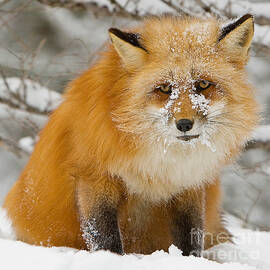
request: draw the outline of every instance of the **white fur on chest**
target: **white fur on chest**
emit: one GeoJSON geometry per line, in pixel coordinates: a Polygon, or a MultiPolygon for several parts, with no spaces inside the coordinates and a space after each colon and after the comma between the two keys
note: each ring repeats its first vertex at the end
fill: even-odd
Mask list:
{"type": "Polygon", "coordinates": [[[162,144],[153,145],[153,147],[145,149],[138,154],[127,167],[122,167],[119,172],[119,174],[125,183],[129,193],[133,194],[137,194],[143,197],[144,199],[156,202],[163,200],[168,200],[178,193],[187,188],[197,187],[205,183],[212,182],[217,175],[224,160],[226,151],[222,145],[216,145],[217,151],[213,152],[209,147],[198,142],[192,146],[184,145],[180,143],[171,144],[165,151],[162,144]]]}

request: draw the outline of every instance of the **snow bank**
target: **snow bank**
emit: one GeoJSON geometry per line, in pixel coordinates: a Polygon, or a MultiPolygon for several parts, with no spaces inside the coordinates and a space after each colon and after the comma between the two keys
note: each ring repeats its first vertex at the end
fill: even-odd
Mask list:
{"type": "Polygon", "coordinates": [[[92,253],[85,251],[79,251],[74,249],[62,247],[53,247],[49,248],[29,245],[25,243],[8,239],[13,236],[11,229],[10,222],[6,219],[4,211],[0,207],[0,269],[41,270],[48,270],[52,269],[63,270],[73,270],[118,269],[127,269],[131,270],[144,269],[150,270],[169,269],[201,270],[205,269],[210,270],[241,270],[270,269],[266,262],[270,263],[269,257],[267,256],[270,250],[270,233],[260,232],[255,232],[248,230],[241,229],[240,227],[231,227],[237,236],[247,236],[249,241],[238,242],[235,247],[231,244],[222,245],[211,250],[209,250],[205,256],[209,254],[213,256],[219,254],[218,261],[226,261],[222,264],[204,258],[188,257],[182,256],[181,251],[174,246],[171,246],[168,253],[163,251],[157,251],[149,255],[143,255],[133,254],[121,256],[105,251],[100,251],[92,253]],[[230,259],[220,255],[224,253],[229,254],[230,259]],[[231,257],[235,250],[237,251],[237,256],[231,257]]]}
{"type": "Polygon", "coordinates": [[[1,269],[13,269],[42,270],[59,269],[79,270],[89,269],[93,270],[98,269],[127,269],[131,270],[146,269],[150,270],[167,269],[178,269],[193,270],[197,269],[218,270],[231,270],[235,269],[240,270],[251,270],[256,269],[253,267],[241,265],[237,263],[221,264],[209,261],[207,259],[191,257],[183,257],[178,249],[173,246],[170,249],[169,253],[158,251],[150,255],[127,255],[121,256],[113,254],[109,252],[101,251],[95,252],[91,254],[85,251],[78,251],[65,248],[48,248],[32,246],[19,242],[4,239],[0,241],[0,252],[1,256],[0,265],[1,269]]]}

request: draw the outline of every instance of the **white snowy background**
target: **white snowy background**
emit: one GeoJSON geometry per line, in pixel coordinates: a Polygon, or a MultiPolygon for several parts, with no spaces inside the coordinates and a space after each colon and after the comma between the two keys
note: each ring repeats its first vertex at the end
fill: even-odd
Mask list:
{"type": "Polygon", "coordinates": [[[3,210],[0,208],[0,269],[104,269],[108,268],[127,269],[253,269],[270,269],[270,186],[270,126],[270,9],[270,1],[218,0],[187,0],[183,1],[151,0],[116,1],[106,0],[0,0],[0,205],[26,163],[37,139],[37,132],[46,122],[48,113],[61,102],[61,95],[67,83],[90,65],[96,59],[96,52],[102,49],[107,37],[107,29],[113,26],[120,27],[134,24],[139,17],[151,13],[157,14],[162,12],[185,13],[198,16],[210,16],[204,6],[210,7],[212,13],[222,18],[242,15],[249,12],[256,16],[254,44],[248,68],[250,79],[257,89],[258,99],[262,106],[262,120],[254,135],[257,143],[255,148],[249,147],[241,156],[237,162],[224,170],[222,176],[224,209],[229,229],[235,236],[235,245],[223,245],[208,252],[219,261],[224,261],[228,263],[221,264],[202,258],[183,257],[178,249],[172,246],[169,253],[158,251],[149,256],[135,255],[119,256],[103,251],[91,254],[87,252],[64,248],[48,248],[31,246],[14,240],[3,210]]]}

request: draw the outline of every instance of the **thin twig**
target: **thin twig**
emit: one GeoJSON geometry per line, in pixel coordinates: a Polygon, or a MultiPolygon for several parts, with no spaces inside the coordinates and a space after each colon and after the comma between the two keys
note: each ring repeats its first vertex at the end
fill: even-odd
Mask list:
{"type": "Polygon", "coordinates": [[[20,158],[29,156],[29,153],[25,151],[25,150],[20,147],[18,143],[10,139],[5,138],[1,136],[0,137],[0,146],[4,148],[10,152],[11,152],[16,155],[16,156],[20,158]]]}

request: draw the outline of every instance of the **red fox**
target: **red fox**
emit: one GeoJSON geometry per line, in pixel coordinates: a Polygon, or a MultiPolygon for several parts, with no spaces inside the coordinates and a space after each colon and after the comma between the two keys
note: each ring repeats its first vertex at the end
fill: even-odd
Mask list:
{"type": "Polygon", "coordinates": [[[254,97],[253,88],[248,82],[245,68],[253,35],[253,17],[249,14],[226,24],[214,18],[203,19],[166,15],[146,18],[139,26],[123,31],[113,28],[109,30],[111,42],[96,64],[70,84],[61,105],[52,114],[47,125],[40,133],[40,138],[28,163],[18,180],[7,196],[4,205],[11,220],[18,240],[37,245],[52,246],[65,246],[93,251],[103,249],[118,253],[139,253],[148,254],[161,249],[167,251],[171,243],[181,249],[184,255],[200,255],[202,251],[222,241],[230,241],[230,235],[223,224],[220,209],[221,195],[219,177],[221,169],[236,158],[259,120],[259,109],[254,97]]]}

